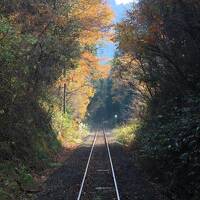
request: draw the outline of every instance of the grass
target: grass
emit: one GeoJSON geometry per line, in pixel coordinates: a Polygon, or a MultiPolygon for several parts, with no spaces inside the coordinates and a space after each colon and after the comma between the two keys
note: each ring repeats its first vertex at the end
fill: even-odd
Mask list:
{"type": "Polygon", "coordinates": [[[22,193],[23,195],[24,196],[29,194],[26,194],[22,191],[34,191],[38,189],[38,185],[37,184],[34,180],[28,169],[24,166],[23,165],[19,166],[15,165],[17,164],[10,161],[6,161],[8,162],[1,163],[0,166],[0,200],[9,200],[22,199],[22,193]]]}
{"type": "Polygon", "coordinates": [[[135,133],[139,126],[139,122],[137,121],[133,121],[126,124],[122,125],[118,127],[113,130],[114,136],[116,137],[117,141],[123,144],[124,145],[128,145],[132,143],[134,141],[135,137],[135,133]]]}

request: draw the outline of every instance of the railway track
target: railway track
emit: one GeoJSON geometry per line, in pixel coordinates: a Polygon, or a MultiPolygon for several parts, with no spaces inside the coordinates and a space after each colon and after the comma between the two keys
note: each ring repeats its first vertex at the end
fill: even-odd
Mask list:
{"type": "Polygon", "coordinates": [[[94,137],[90,152],[85,170],[83,178],[81,183],[79,192],[77,198],[77,200],[120,200],[120,197],[118,189],[117,182],[116,178],[113,164],[108,140],[104,130],[96,133],[94,137]]]}

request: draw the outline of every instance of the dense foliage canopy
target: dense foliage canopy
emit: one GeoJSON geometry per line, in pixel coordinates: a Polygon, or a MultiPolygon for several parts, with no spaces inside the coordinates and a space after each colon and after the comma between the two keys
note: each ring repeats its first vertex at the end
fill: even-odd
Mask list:
{"type": "Polygon", "coordinates": [[[21,170],[21,165],[29,166],[29,169],[43,168],[45,163],[55,154],[62,145],[81,138],[81,122],[85,115],[90,99],[94,93],[94,89],[92,85],[92,80],[106,77],[110,66],[101,67],[96,56],[96,45],[104,38],[109,40],[111,36],[109,32],[113,15],[112,11],[105,1],[101,0],[76,0],[72,1],[68,0],[4,0],[0,2],[0,125],[0,160],[2,164],[0,167],[0,178],[3,182],[0,187],[6,187],[6,191],[0,189],[0,198],[10,198],[10,191],[13,199],[20,199],[18,189],[14,189],[16,194],[12,194],[12,188],[6,186],[6,174],[1,170],[8,169],[12,169],[8,173],[11,177],[11,183],[17,175],[14,169],[21,170]],[[66,83],[67,91],[63,95],[63,88],[66,83]],[[65,112],[63,115],[63,104],[65,104],[65,112]],[[62,96],[67,96],[64,100],[62,96]]]}
{"type": "Polygon", "coordinates": [[[139,159],[146,167],[149,172],[155,172],[154,176],[167,186],[170,192],[174,193],[181,199],[199,199],[200,163],[200,83],[200,23],[200,2],[196,0],[140,0],[138,4],[134,5],[132,9],[128,11],[126,18],[116,26],[116,40],[118,43],[118,52],[119,56],[116,58],[115,79],[129,85],[136,93],[134,101],[136,118],[140,119],[141,124],[137,131],[135,140],[138,148],[139,159]]]}
{"type": "Polygon", "coordinates": [[[88,122],[93,126],[102,125],[110,127],[120,125],[114,132],[119,135],[120,142],[133,146],[135,161],[147,171],[155,181],[162,183],[170,198],[178,198],[182,200],[196,200],[200,198],[200,73],[200,0],[140,0],[131,7],[122,21],[116,24],[114,40],[113,38],[112,22],[113,14],[105,0],[0,0],[0,7],[0,163],[0,199],[22,199],[21,193],[25,191],[27,184],[33,185],[32,173],[45,168],[59,149],[71,142],[77,142],[85,132],[83,122],[88,122]],[[117,50],[111,66],[102,64],[97,55],[97,45],[103,40],[112,40],[116,42],[117,50]]]}

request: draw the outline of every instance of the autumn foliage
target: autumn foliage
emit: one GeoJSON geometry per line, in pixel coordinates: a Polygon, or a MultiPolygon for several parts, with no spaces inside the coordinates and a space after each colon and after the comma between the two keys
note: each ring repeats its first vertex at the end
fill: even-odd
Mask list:
{"type": "Polygon", "coordinates": [[[136,130],[136,144],[138,152],[138,158],[148,173],[153,177],[161,182],[167,189],[168,194],[172,199],[175,196],[182,200],[192,200],[199,199],[199,182],[200,178],[199,169],[200,164],[199,147],[199,126],[200,84],[199,80],[200,74],[199,66],[200,62],[200,44],[199,35],[200,3],[196,0],[140,0],[132,9],[128,11],[125,19],[116,26],[116,40],[118,43],[118,54],[115,60],[115,67],[113,70],[113,79],[117,82],[123,83],[135,91],[135,97],[132,104],[129,105],[131,111],[134,104],[134,114],[136,118],[141,120],[141,127],[136,130]]]}
{"type": "Polygon", "coordinates": [[[95,80],[106,78],[108,76],[110,67],[109,66],[101,65],[101,61],[93,52],[88,50],[87,47],[84,51],[84,47],[94,46],[98,44],[102,39],[106,40],[110,40],[111,33],[110,32],[111,25],[111,21],[113,17],[113,13],[110,7],[106,3],[106,2],[86,0],[80,0],[77,5],[76,3],[72,10],[72,18],[74,18],[80,22],[81,32],[80,31],[79,42],[83,49],[81,53],[80,59],[78,63],[77,62],[78,67],[74,70],[70,70],[67,74],[63,75],[58,82],[57,86],[62,88],[62,85],[66,83],[67,87],[67,99],[74,112],[74,117],[80,121],[80,120],[84,119],[87,109],[87,107],[90,101],[91,97],[93,97],[95,90],[93,84],[95,80]]]}
{"type": "MultiPolygon", "coordinates": [[[[40,170],[45,167],[52,157],[61,147],[63,142],[66,144],[73,141],[80,141],[82,131],[80,123],[84,118],[90,99],[94,94],[93,81],[94,80],[106,77],[109,71],[109,66],[101,66],[99,59],[96,56],[96,45],[104,39],[110,39],[110,34],[109,32],[113,15],[111,9],[104,0],[76,0],[72,1],[64,0],[51,1],[35,0],[36,1],[28,0],[8,0],[0,2],[0,92],[0,159],[1,163],[11,165],[14,175],[10,177],[10,182],[19,174],[15,174],[15,169],[21,171],[21,166],[25,166],[26,170],[22,169],[23,173],[28,172],[28,168],[40,170]],[[63,101],[63,87],[65,83],[67,85],[66,98],[66,102],[63,101]],[[63,104],[66,104],[66,113],[63,113],[63,104]]],[[[0,173],[4,188],[0,190],[0,200],[3,197],[11,199],[21,199],[19,189],[14,194],[12,187],[6,185],[6,178],[2,176],[4,165],[0,169],[0,173]]]]}

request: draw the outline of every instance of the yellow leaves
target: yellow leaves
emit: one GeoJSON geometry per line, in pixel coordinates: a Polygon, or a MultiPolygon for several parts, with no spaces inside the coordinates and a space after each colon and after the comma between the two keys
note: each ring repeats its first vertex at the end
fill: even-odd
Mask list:
{"type": "Polygon", "coordinates": [[[94,63],[98,62],[98,58],[91,53],[87,51],[85,51],[82,55],[82,60],[83,60],[87,62],[94,63]]]}
{"type": "Polygon", "coordinates": [[[73,15],[77,17],[81,21],[83,26],[87,25],[90,29],[95,28],[102,28],[106,26],[110,25],[110,23],[113,18],[113,13],[111,8],[105,3],[101,0],[78,0],[77,2],[78,6],[73,10],[73,15]],[[101,27],[98,27],[98,25],[101,25],[101,27]]]}
{"type": "Polygon", "coordinates": [[[68,100],[68,102],[71,106],[73,110],[74,116],[74,117],[79,119],[83,119],[87,110],[87,107],[90,102],[90,98],[94,95],[95,91],[92,84],[92,81],[100,79],[105,78],[109,75],[110,70],[110,66],[106,65],[100,65],[100,60],[90,52],[86,51],[87,52],[82,53],[80,62],[79,63],[79,67],[68,72],[67,76],[62,78],[58,81],[57,86],[61,85],[62,86],[65,82],[67,86],[68,100]]]}
{"type": "Polygon", "coordinates": [[[138,61],[137,60],[133,58],[133,56],[127,53],[127,54],[122,55],[124,56],[119,57],[119,61],[120,61],[122,65],[131,65],[129,64],[133,65],[138,63],[138,61]]]}
{"type": "Polygon", "coordinates": [[[109,32],[109,28],[111,24],[113,17],[114,16],[111,8],[104,2],[100,0],[78,0],[77,3],[78,6],[75,7],[73,11],[73,15],[72,16],[76,18],[80,21],[80,24],[82,31],[80,35],[80,43],[83,45],[90,45],[95,44],[101,39],[107,37],[106,31],[107,32],[109,32]]]}
{"type": "Polygon", "coordinates": [[[100,66],[96,66],[96,69],[98,73],[97,73],[95,77],[94,75],[94,79],[96,80],[100,79],[104,79],[108,78],[110,70],[111,70],[111,66],[109,65],[98,65],[100,66]]]}
{"type": "Polygon", "coordinates": [[[125,21],[120,23],[119,23],[116,28],[117,28],[117,34],[116,39],[121,41],[120,42],[119,45],[120,49],[122,49],[127,52],[131,51],[136,41],[136,37],[137,37],[132,26],[131,26],[126,22],[125,21]]]}
{"type": "Polygon", "coordinates": [[[89,72],[88,70],[90,77],[94,80],[99,80],[97,79],[107,78],[109,74],[110,70],[110,66],[108,65],[101,65],[100,63],[100,59],[95,56],[89,52],[84,52],[82,55],[82,59],[80,65],[83,67],[85,67],[89,69],[89,72]]]}
{"type": "Polygon", "coordinates": [[[79,62],[79,67],[68,72],[67,77],[62,77],[58,82],[63,84],[64,82],[69,84],[70,82],[75,83],[77,87],[83,85],[84,83],[85,82],[89,80],[94,80],[106,77],[108,76],[110,70],[110,66],[106,65],[101,65],[99,64],[100,60],[95,56],[91,53],[86,51],[82,53],[81,58],[79,62]]]}
{"type": "Polygon", "coordinates": [[[20,15],[20,13],[19,12],[16,12],[12,13],[9,17],[10,21],[14,23],[15,22],[16,22],[20,15]]]}
{"type": "Polygon", "coordinates": [[[59,15],[61,16],[57,16],[55,19],[56,24],[61,27],[63,27],[67,25],[68,21],[67,17],[63,15],[59,15]]]}
{"type": "MultiPolygon", "coordinates": [[[[100,40],[105,39],[110,40],[113,35],[111,31],[111,25],[113,17],[113,13],[111,9],[104,0],[75,0],[72,4],[71,10],[66,17],[65,14],[61,15],[56,18],[56,24],[59,26],[64,26],[67,24],[67,20],[75,20],[80,28],[80,32],[78,37],[81,46],[93,46],[97,44],[100,40]]],[[[106,65],[101,65],[100,59],[88,51],[83,51],[81,57],[79,61],[79,67],[68,72],[67,77],[61,77],[59,81],[57,82],[57,86],[62,85],[66,82],[67,88],[67,95],[68,103],[73,110],[74,118],[79,119],[83,119],[87,110],[87,107],[90,102],[90,98],[93,97],[95,91],[92,84],[92,81],[108,77],[110,70],[110,66],[106,65]]]]}
{"type": "Polygon", "coordinates": [[[86,30],[84,32],[83,30],[80,36],[80,42],[83,46],[84,44],[91,45],[96,43],[96,41],[97,41],[102,37],[100,33],[98,32],[94,32],[86,30]]]}

